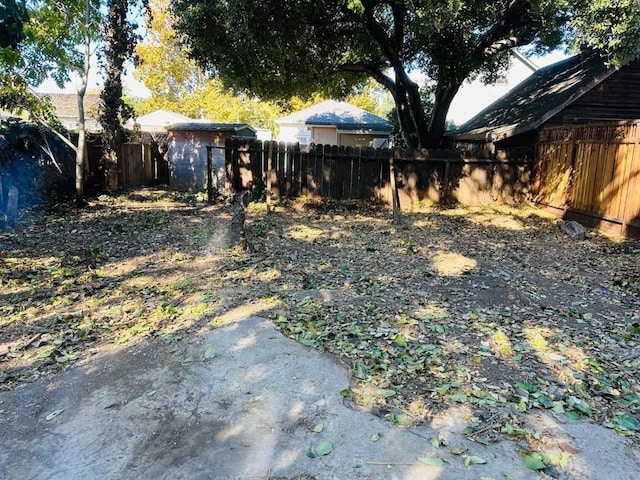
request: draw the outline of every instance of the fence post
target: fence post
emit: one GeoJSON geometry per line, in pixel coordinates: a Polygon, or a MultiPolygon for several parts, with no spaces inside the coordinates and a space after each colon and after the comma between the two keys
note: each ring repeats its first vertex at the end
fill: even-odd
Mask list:
{"type": "Polygon", "coordinates": [[[270,139],[269,144],[267,163],[266,188],[266,200],[267,214],[271,213],[271,201],[272,177],[271,179],[273,164],[273,151],[274,141],[270,139]]]}
{"type": "Polygon", "coordinates": [[[212,171],[213,165],[212,150],[212,146],[206,146],[207,158],[207,197],[208,203],[213,203],[213,185],[212,187],[213,179],[212,171]]]}
{"type": "Polygon", "coordinates": [[[399,193],[398,192],[396,182],[396,177],[395,170],[394,159],[391,155],[389,158],[390,172],[390,183],[392,192],[393,216],[393,222],[397,223],[399,219],[400,209],[399,193]]]}

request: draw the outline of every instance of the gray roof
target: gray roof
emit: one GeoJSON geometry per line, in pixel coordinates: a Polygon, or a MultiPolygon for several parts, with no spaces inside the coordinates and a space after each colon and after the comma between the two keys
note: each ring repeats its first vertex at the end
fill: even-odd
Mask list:
{"type": "MultiPolygon", "coordinates": [[[[38,97],[49,97],[51,104],[55,107],[57,116],[60,117],[73,118],[78,119],[78,97],[77,93],[38,93],[38,97]]],[[[83,98],[83,103],[85,110],[85,114],[91,115],[100,103],[101,101],[99,94],[92,94],[86,93],[83,98]]]]}
{"type": "Polygon", "coordinates": [[[327,100],[277,120],[277,124],[300,124],[316,126],[335,126],[340,130],[369,130],[377,132],[384,132],[388,133],[392,130],[392,126],[389,122],[382,118],[365,110],[348,103],[332,100],[327,100]]]}
{"type": "Polygon", "coordinates": [[[599,84],[617,69],[607,66],[605,61],[597,53],[586,56],[578,55],[540,69],[509,92],[465,123],[451,134],[460,140],[469,139],[483,140],[491,137],[495,140],[507,138],[537,128],[556,114],[599,84]]]}
{"type": "Polygon", "coordinates": [[[254,128],[246,124],[236,123],[218,123],[207,121],[192,121],[190,122],[183,122],[171,124],[166,127],[167,130],[176,131],[204,131],[227,132],[237,132],[241,130],[248,129],[255,132],[254,128]]]}

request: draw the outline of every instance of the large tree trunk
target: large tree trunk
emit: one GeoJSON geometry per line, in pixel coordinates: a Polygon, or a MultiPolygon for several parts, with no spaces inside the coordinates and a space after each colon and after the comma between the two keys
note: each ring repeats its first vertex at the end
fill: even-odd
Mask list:
{"type": "Polygon", "coordinates": [[[446,117],[451,104],[461,85],[460,83],[450,83],[445,85],[439,85],[436,87],[435,100],[428,128],[428,138],[426,143],[429,148],[435,148],[442,147],[446,124],[446,117]]]}
{"type": "Polygon", "coordinates": [[[84,64],[81,76],[81,85],[77,93],[78,119],[78,143],[76,151],[76,181],[75,185],[76,195],[76,205],[81,206],[84,204],[84,172],[87,161],[86,128],[85,121],[84,98],[88,82],[91,50],[89,30],[91,23],[91,4],[90,0],[86,0],[85,7],[85,16],[84,35],[85,39],[84,50],[84,64]]]}
{"type": "Polygon", "coordinates": [[[412,81],[404,70],[402,66],[398,66],[395,71],[396,77],[396,94],[394,97],[401,132],[408,149],[412,150],[428,147],[427,122],[425,113],[418,85],[412,81]]]}

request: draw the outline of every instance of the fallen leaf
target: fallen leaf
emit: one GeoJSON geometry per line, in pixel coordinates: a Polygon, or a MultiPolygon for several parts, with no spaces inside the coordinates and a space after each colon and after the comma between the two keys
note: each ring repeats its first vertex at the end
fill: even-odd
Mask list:
{"type": "Polygon", "coordinates": [[[45,420],[50,421],[54,419],[61,414],[64,410],[65,409],[60,409],[52,412],[45,417],[45,420]]]}
{"type": "Polygon", "coordinates": [[[325,441],[314,444],[311,450],[313,457],[325,456],[333,452],[333,444],[329,441],[325,441]]]}
{"type": "Polygon", "coordinates": [[[544,470],[547,466],[542,459],[539,454],[533,454],[531,455],[526,455],[524,458],[524,462],[526,466],[530,469],[535,470],[544,470]]]}
{"type": "Polygon", "coordinates": [[[463,458],[464,458],[464,464],[467,468],[475,464],[486,464],[487,462],[486,460],[480,457],[476,456],[465,455],[463,458]]]}
{"type": "Polygon", "coordinates": [[[441,458],[435,457],[418,457],[417,460],[421,463],[425,465],[434,466],[443,466],[445,462],[441,458]]]}
{"type": "Polygon", "coordinates": [[[217,351],[216,347],[212,346],[209,346],[206,350],[204,354],[204,358],[207,359],[211,359],[215,357],[217,353],[217,351]]]}

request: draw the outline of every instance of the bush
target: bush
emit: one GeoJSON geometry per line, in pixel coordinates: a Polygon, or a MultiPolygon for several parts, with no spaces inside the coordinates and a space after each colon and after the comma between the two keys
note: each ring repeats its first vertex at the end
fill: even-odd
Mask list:
{"type": "MultiPolygon", "coordinates": [[[[51,133],[41,129],[38,125],[26,122],[16,117],[0,121],[0,175],[5,196],[10,185],[16,186],[19,191],[21,207],[42,203],[48,203],[68,196],[73,193],[75,172],[74,152],[61,140],[51,133]]],[[[4,204],[7,198],[1,198],[0,204],[4,204]]]]}

